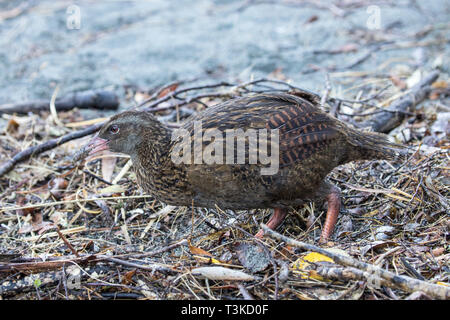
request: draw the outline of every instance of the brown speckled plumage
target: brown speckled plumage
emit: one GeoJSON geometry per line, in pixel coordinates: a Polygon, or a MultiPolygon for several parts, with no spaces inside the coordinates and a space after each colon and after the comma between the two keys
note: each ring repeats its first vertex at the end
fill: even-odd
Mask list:
{"type": "MultiPolygon", "coordinates": [[[[219,129],[222,133],[229,129],[279,129],[279,172],[273,175],[260,175],[261,164],[248,164],[249,151],[245,153],[246,164],[193,164],[195,154],[192,155],[192,164],[175,164],[170,157],[178,140],[171,141],[172,132],[148,113],[131,111],[114,116],[101,130],[98,137],[104,140],[112,151],[127,153],[131,156],[139,185],[146,191],[167,204],[189,206],[194,202],[195,207],[218,207],[229,209],[276,208],[276,213],[270,226],[275,227],[281,222],[285,214],[284,208],[301,205],[306,201],[327,199],[329,204],[328,224],[335,222],[339,208],[339,190],[324,180],[333,168],[350,161],[366,159],[396,158],[400,147],[389,143],[384,135],[358,131],[353,129],[319,109],[317,96],[304,92],[296,96],[284,93],[255,95],[249,97],[233,99],[209,108],[188,119],[181,128],[190,132],[192,147],[198,137],[194,136],[194,121],[201,121],[203,133],[212,129],[219,129]],[[110,132],[112,125],[118,126],[121,130],[114,134],[110,132]]],[[[328,227],[322,238],[327,239],[334,225],[328,227]]],[[[203,151],[211,142],[201,141],[203,151]]]]}

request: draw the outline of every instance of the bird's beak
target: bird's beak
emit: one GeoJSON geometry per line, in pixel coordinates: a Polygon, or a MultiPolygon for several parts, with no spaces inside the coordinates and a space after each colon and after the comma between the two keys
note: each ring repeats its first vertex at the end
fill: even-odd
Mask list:
{"type": "Polygon", "coordinates": [[[108,145],[108,140],[100,138],[97,133],[86,145],[85,145],[73,155],[72,160],[74,162],[82,161],[83,160],[90,161],[91,158],[95,155],[104,151],[109,150],[108,145]]]}
{"type": "Polygon", "coordinates": [[[101,138],[96,135],[89,141],[85,148],[85,152],[88,156],[92,156],[97,154],[103,151],[108,150],[108,140],[104,139],[101,138]]]}

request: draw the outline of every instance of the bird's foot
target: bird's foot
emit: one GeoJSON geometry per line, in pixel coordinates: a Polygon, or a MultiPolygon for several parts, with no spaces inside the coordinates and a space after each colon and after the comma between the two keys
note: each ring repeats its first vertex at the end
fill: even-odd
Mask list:
{"type": "Polygon", "coordinates": [[[320,238],[319,243],[326,243],[334,230],[339,213],[341,204],[340,195],[340,191],[337,187],[333,187],[328,195],[326,199],[328,203],[328,208],[325,223],[320,238]]]}
{"type": "MultiPolygon", "coordinates": [[[[285,209],[279,208],[275,208],[273,213],[266,225],[271,229],[274,230],[283,222],[286,216],[287,212],[285,209]]],[[[261,228],[258,233],[254,236],[257,238],[262,239],[264,235],[264,232],[261,228]]]]}

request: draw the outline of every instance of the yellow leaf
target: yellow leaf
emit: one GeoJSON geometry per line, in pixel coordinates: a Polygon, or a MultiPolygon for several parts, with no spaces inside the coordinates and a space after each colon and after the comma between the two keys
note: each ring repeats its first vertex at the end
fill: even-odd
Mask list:
{"type": "Polygon", "coordinates": [[[214,258],[211,258],[211,262],[214,264],[224,264],[222,262],[214,258]]]}
{"type": "Polygon", "coordinates": [[[216,259],[212,257],[208,257],[197,255],[192,256],[197,260],[197,261],[202,262],[209,264],[227,265],[229,265],[228,264],[216,259]]]}
{"type": "Polygon", "coordinates": [[[436,282],[436,284],[448,287],[450,287],[450,284],[449,283],[441,282],[436,282]]]}
{"type": "Polygon", "coordinates": [[[316,262],[320,262],[325,261],[334,262],[331,258],[316,252],[312,252],[308,254],[303,258],[306,261],[315,263],[316,262]]]}
{"type": "MultiPolygon", "coordinates": [[[[302,279],[307,279],[324,280],[324,278],[317,274],[313,268],[312,263],[322,263],[326,262],[330,263],[334,263],[334,260],[322,254],[315,252],[311,252],[302,257],[296,260],[293,264],[293,268],[294,272],[296,271],[300,274],[302,279]]],[[[327,251],[333,252],[342,255],[350,256],[344,251],[336,248],[328,248],[327,251]]]]}

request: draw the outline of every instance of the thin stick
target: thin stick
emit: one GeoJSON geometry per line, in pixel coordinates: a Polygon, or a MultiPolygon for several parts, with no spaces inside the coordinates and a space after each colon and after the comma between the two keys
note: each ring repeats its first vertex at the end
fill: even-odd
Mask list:
{"type": "Polygon", "coordinates": [[[158,264],[147,265],[143,265],[127,261],[112,257],[109,257],[105,259],[110,262],[122,265],[133,268],[145,270],[155,272],[153,271],[158,271],[164,273],[178,273],[182,271],[175,270],[158,264]]]}
{"type": "Polygon", "coordinates": [[[79,257],[79,255],[77,251],[70,243],[65,236],[61,233],[60,228],[56,225],[55,224],[56,229],[56,233],[57,232],[59,236],[76,257],[79,257]]]}
{"type": "Polygon", "coordinates": [[[131,255],[132,258],[137,259],[145,257],[148,257],[165,252],[175,248],[179,246],[186,245],[188,244],[187,238],[182,240],[173,244],[154,251],[142,254],[135,255],[131,255]]]}
{"type": "Polygon", "coordinates": [[[237,286],[238,287],[240,292],[245,300],[254,300],[253,296],[249,293],[247,289],[240,283],[238,283],[237,286]]]}
{"type": "Polygon", "coordinates": [[[46,207],[64,204],[83,202],[88,202],[102,200],[113,200],[132,199],[151,198],[154,196],[148,195],[138,195],[136,196],[126,196],[108,197],[96,198],[82,199],[68,200],[51,202],[35,204],[36,205],[18,206],[4,207],[0,208],[0,212],[3,212],[12,210],[29,209],[31,208],[46,207]]]}

